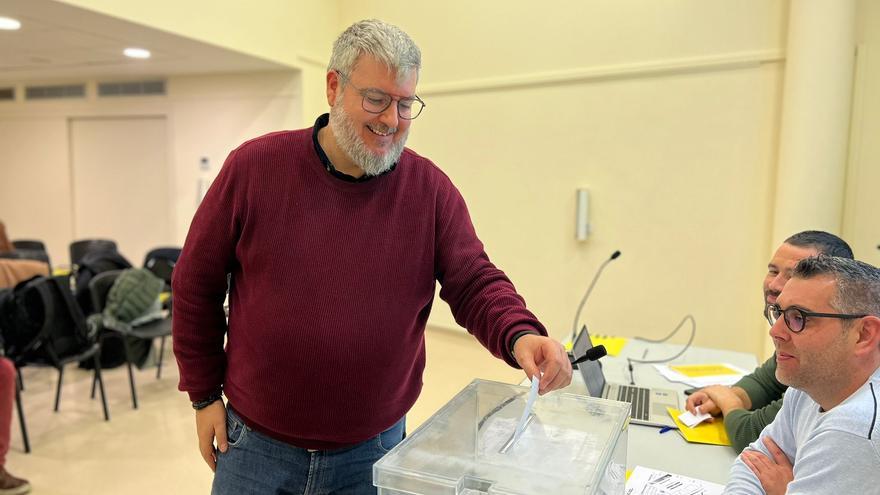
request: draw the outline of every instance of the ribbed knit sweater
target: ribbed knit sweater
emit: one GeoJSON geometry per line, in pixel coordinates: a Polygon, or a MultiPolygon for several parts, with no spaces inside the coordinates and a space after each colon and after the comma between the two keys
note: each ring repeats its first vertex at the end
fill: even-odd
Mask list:
{"type": "Polygon", "coordinates": [[[435,281],[441,282],[441,298],[451,306],[455,319],[495,355],[516,366],[508,346],[515,333],[531,330],[547,335],[506,276],[491,263],[473,229],[464,201],[447,176],[431,162],[406,148],[393,172],[362,182],[346,182],[330,175],[319,160],[310,129],[269,134],[244,143],[230,154],[194,217],[173,280],[174,307],[173,316],[174,349],[180,369],[180,388],[197,401],[222,387],[229,403],[253,429],[302,448],[330,449],[358,443],[384,431],[406,414],[420,393],[425,362],[424,330],[435,292],[435,281]],[[231,274],[230,309],[227,327],[222,306],[227,288],[227,273],[231,274]]]}

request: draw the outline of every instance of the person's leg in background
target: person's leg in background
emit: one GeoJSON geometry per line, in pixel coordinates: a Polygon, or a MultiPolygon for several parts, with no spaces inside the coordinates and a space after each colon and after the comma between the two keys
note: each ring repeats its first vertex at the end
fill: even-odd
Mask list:
{"type": "Polygon", "coordinates": [[[13,362],[4,357],[0,357],[0,495],[18,495],[30,492],[30,485],[28,481],[13,476],[6,470],[5,463],[10,444],[12,413],[15,398],[16,376],[16,370],[13,362]]]}

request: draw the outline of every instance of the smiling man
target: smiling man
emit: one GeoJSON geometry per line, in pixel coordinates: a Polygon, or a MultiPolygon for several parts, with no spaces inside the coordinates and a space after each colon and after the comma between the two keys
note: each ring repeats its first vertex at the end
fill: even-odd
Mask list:
{"type": "Polygon", "coordinates": [[[212,493],[301,493],[372,494],[372,464],[404,437],[405,415],[420,394],[425,360],[425,330],[437,282],[457,321],[494,355],[531,376],[543,372],[540,389],[544,393],[569,384],[572,370],[562,346],[551,338],[503,273],[491,263],[471,223],[463,198],[448,178],[433,162],[404,147],[413,121],[420,116],[425,103],[415,94],[422,55],[408,35],[395,26],[373,20],[354,23],[335,41],[326,77],[326,94],[331,113],[319,117],[312,128],[266,135],[244,143],[231,153],[196,214],[174,274],[174,349],[181,373],[180,387],[193,400],[201,454],[215,473],[212,493]],[[222,307],[229,286],[228,325],[222,307]]]}
{"type": "Polygon", "coordinates": [[[725,493],[732,494],[840,494],[876,493],[880,480],[880,415],[877,408],[880,395],[880,270],[863,262],[827,256],[819,256],[801,260],[775,303],[768,308],[767,317],[772,326],[770,332],[776,349],[777,379],[788,386],[783,406],[776,418],[735,462],[725,493]]]}

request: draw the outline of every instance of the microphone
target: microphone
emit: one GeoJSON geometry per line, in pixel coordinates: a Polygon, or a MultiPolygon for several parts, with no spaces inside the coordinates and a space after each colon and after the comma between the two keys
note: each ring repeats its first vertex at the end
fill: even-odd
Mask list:
{"type": "Polygon", "coordinates": [[[582,363],[586,361],[595,361],[607,355],[607,351],[604,345],[599,345],[588,349],[585,351],[584,355],[579,358],[575,358],[575,356],[571,355],[569,357],[572,366],[582,363]]]}
{"type": "Polygon", "coordinates": [[[602,263],[593,278],[586,292],[581,300],[575,316],[571,334],[569,340],[572,342],[577,334],[578,323],[581,312],[599,277],[607,265],[612,261],[618,258],[621,254],[621,250],[615,250],[609,258],[602,263]]]}

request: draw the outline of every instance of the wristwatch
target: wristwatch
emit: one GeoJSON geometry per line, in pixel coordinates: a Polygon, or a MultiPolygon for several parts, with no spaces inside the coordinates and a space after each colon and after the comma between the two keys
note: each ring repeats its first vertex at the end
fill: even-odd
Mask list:
{"type": "Polygon", "coordinates": [[[222,399],[222,392],[215,392],[204,399],[192,402],[192,406],[194,410],[199,410],[203,409],[217,401],[222,399]]]}

